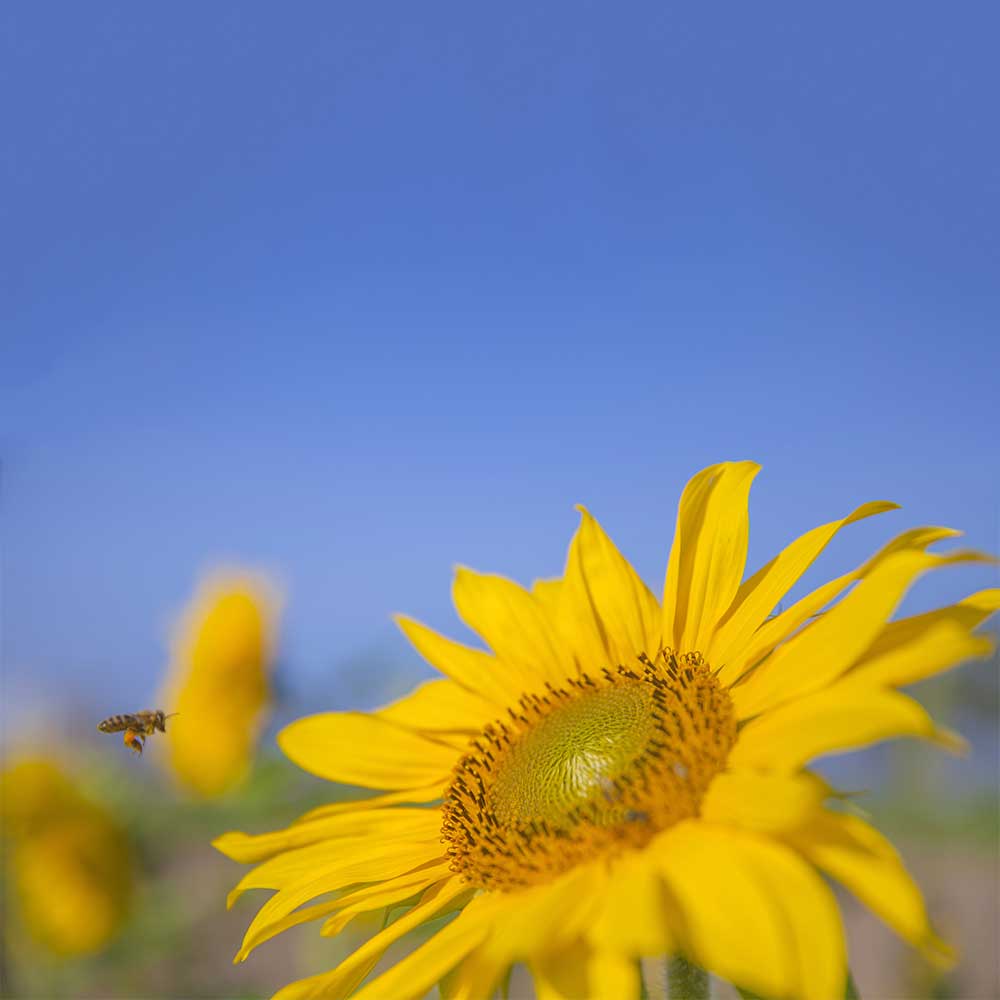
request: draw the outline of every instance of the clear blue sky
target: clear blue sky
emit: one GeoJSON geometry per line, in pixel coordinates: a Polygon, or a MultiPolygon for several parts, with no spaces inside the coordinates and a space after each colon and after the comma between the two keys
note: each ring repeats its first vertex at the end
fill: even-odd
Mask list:
{"type": "MultiPolygon", "coordinates": [[[[856,527],[816,573],[843,569],[890,533],[924,521],[964,527],[972,544],[998,548],[997,415],[1000,229],[997,39],[1000,21],[995,4],[772,5],[367,3],[6,3],[0,12],[2,343],[0,371],[4,659],[9,691],[42,687],[123,711],[150,700],[164,660],[163,630],[202,569],[220,559],[273,570],[289,588],[283,651],[293,689],[321,709],[338,696],[337,671],[373,650],[402,654],[387,616],[402,609],[457,632],[448,597],[453,562],[529,579],[559,571],[579,500],[588,504],[656,588],[660,585],[680,487],[704,463],[750,456],[766,465],[753,500],[752,564],[800,531],[875,497],[904,502],[905,511],[856,527]]],[[[991,583],[992,571],[961,569],[921,587],[907,606],[914,610],[991,583]]]]}

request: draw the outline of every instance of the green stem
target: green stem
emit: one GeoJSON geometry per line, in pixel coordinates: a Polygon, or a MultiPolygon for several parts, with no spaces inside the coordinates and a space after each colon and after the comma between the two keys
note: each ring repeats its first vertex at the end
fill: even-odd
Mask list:
{"type": "Polygon", "coordinates": [[[669,1000],[709,1000],[710,994],[708,974],[697,966],[690,963],[682,957],[674,956],[667,961],[667,991],[669,1000]]]}

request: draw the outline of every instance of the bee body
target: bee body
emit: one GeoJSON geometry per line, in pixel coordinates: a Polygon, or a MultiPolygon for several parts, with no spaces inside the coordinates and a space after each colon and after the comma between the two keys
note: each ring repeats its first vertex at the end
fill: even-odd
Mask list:
{"type": "Polygon", "coordinates": [[[106,733],[123,732],[124,744],[138,754],[142,754],[145,738],[156,731],[165,732],[165,720],[168,716],[161,710],[143,710],[138,712],[113,715],[100,722],[97,727],[99,731],[106,733]]]}

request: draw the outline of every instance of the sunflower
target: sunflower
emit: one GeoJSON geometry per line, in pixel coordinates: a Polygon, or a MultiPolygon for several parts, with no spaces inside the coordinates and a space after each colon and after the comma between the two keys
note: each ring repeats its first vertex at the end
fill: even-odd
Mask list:
{"type": "Polygon", "coordinates": [[[458,568],[452,593],[458,614],[489,646],[489,652],[459,644],[406,617],[397,620],[418,651],[444,675],[375,713],[325,713],[301,719],[282,731],[278,743],[295,764],[326,779],[381,790],[374,798],[317,808],[285,830],[255,836],[228,832],[215,845],[232,859],[257,864],[230,893],[230,903],[248,888],[276,890],[250,924],[237,960],[287,927],[323,918],[321,933],[334,936],[361,913],[384,910],[387,925],[333,969],[281,989],[279,1000],[348,996],[367,978],[391,944],[432,919],[437,933],[361,988],[357,998],[417,998],[438,982],[448,1000],[490,997],[516,962],[528,963],[540,997],[640,997],[640,957],[673,955],[769,998],[843,996],[847,964],[839,910],[825,875],[847,887],[908,942],[946,963],[950,952],[930,927],[921,896],[890,843],[860,817],[840,808],[835,790],[804,766],[815,758],[893,737],[918,736],[957,750],[961,739],[942,729],[898,687],[988,653],[992,644],[971,631],[1000,605],[1000,590],[981,591],[952,606],[890,623],[889,619],[910,583],[928,570],[988,558],[973,552],[930,553],[929,544],[958,534],[935,526],[907,531],[856,568],[775,613],[790,589],[841,528],[897,506],[877,501],[805,533],[745,581],[749,489],[759,466],[738,461],[711,466],[691,479],[682,495],[661,603],[584,508],[562,577],[525,589],[504,578],[458,568]]]}
{"type": "Polygon", "coordinates": [[[114,938],[128,917],[135,880],[134,861],[126,833],[109,810],[78,792],[70,777],[51,758],[35,757],[19,760],[0,776],[3,812],[4,857],[18,917],[35,941],[60,959],[98,953],[114,938]]]}
{"type": "Polygon", "coordinates": [[[168,763],[176,779],[184,788],[203,798],[218,797],[240,782],[248,772],[270,702],[270,673],[274,656],[275,634],[280,601],[274,588],[265,577],[239,572],[216,572],[202,582],[174,631],[172,666],[161,699],[176,715],[167,726],[168,763]]]}

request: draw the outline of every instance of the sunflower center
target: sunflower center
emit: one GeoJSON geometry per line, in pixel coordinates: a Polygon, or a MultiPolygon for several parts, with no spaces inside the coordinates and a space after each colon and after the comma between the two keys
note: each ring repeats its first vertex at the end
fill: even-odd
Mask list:
{"type": "Polygon", "coordinates": [[[642,654],[635,670],[620,666],[595,678],[585,674],[567,679],[566,686],[523,696],[505,719],[487,726],[460,761],[445,799],[443,833],[454,870],[483,888],[506,889],[542,882],[584,861],[630,846],[641,846],[669,825],[696,814],[712,777],[721,769],[735,740],[736,728],[731,702],[697,652],[678,656],[664,649],[652,660],[642,654]]]}

